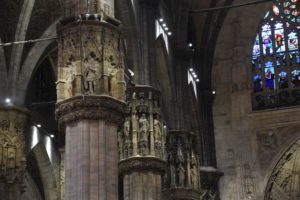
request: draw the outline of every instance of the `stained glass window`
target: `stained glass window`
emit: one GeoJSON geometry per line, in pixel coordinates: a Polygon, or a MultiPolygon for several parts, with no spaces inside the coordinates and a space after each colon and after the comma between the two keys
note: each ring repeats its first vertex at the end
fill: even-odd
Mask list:
{"type": "Polygon", "coordinates": [[[275,0],[270,11],[265,16],[261,23],[253,45],[252,56],[252,80],[253,102],[253,109],[255,110],[278,107],[282,106],[299,105],[300,103],[300,64],[299,47],[300,25],[300,0],[275,0]]]}

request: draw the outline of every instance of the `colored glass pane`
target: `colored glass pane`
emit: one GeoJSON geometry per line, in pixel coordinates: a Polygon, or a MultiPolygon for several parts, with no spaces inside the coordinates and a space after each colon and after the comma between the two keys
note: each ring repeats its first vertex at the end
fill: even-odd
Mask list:
{"type": "Polygon", "coordinates": [[[300,72],[297,68],[295,71],[294,69],[291,73],[292,77],[292,81],[291,83],[293,88],[297,88],[300,87],[300,72]]]}
{"type": "Polygon", "coordinates": [[[253,88],[254,92],[259,92],[263,90],[263,84],[261,75],[254,75],[253,80],[253,88]]]}
{"type": "Polygon", "coordinates": [[[297,33],[294,31],[293,31],[289,33],[288,38],[288,47],[290,51],[295,50],[299,49],[298,48],[298,40],[297,33]]]}
{"type": "Polygon", "coordinates": [[[284,71],[283,71],[279,73],[278,76],[278,85],[279,89],[283,89],[288,88],[288,84],[287,73],[284,71]]]}
{"type": "Polygon", "coordinates": [[[253,109],[260,109],[300,104],[296,99],[300,99],[300,55],[299,51],[300,17],[300,0],[275,0],[269,12],[268,11],[261,23],[253,44],[252,55],[252,74],[253,96],[253,109]]]}

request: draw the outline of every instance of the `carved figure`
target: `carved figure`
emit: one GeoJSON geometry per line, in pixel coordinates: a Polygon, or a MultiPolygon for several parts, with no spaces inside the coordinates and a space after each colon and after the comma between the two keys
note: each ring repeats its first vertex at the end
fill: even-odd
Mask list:
{"type": "Polygon", "coordinates": [[[156,141],[160,141],[161,139],[161,124],[158,118],[160,117],[156,116],[156,119],[155,117],[153,122],[154,130],[153,128],[154,136],[154,140],[156,141]]]}
{"type": "Polygon", "coordinates": [[[129,136],[130,132],[130,122],[128,118],[126,118],[126,119],[123,126],[123,132],[125,140],[126,141],[130,139],[130,134],[129,136]]]}
{"type": "Polygon", "coordinates": [[[180,187],[184,187],[185,183],[185,170],[183,166],[181,165],[183,164],[180,164],[178,170],[178,183],[179,181],[178,186],[180,187]]]}
{"type": "Polygon", "coordinates": [[[198,179],[197,170],[196,166],[193,166],[191,169],[191,186],[194,188],[198,188],[198,179]]]}
{"type": "Polygon", "coordinates": [[[97,61],[94,53],[92,52],[89,57],[90,58],[85,58],[83,62],[84,70],[84,82],[85,88],[89,94],[93,94],[95,91],[97,83],[96,82],[99,77],[97,66],[98,62],[97,61]]]}
{"type": "Polygon", "coordinates": [[[139,140],[142,141],[146,141],[148,140],[149,126],[149,122],[144,113],[141,116],[140,120],[139,118],[139,140]]]}
{"type": "Polygon", "coordinates": [[[73,95],[73,85],[75,78],[75,74],[74,74],[72,69],[70,68],[66,73],[65,88],[66,94],[66,98],[74,96],[73,95]]]}

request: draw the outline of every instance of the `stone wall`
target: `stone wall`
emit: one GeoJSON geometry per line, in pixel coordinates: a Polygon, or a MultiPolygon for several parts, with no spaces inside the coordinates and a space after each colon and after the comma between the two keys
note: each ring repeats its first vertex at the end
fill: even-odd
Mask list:
{"type": "MultiPolygon", "coordinates": [[[[300,107],[293,107],[260,111],[252,111],[251,95],[251,71],[250,58],[255,35],[257,31],[260,21],[266,13],[271,8],[271,4],[262,4],[240,8],[230,10],[221,30],[218,40],[215,52],[212,81],[213,87],[216,91],[214,106],[214,120],[216,148],[218,168],[225,173],[220,182],[221,200],[263,199],[267,182],[271,173],[284,151],[294,141],[300,136],[300,132],[296,129],[299,127],[300,107]]],[[[233,4],[239,3],[236,0],[233,4]]]]}

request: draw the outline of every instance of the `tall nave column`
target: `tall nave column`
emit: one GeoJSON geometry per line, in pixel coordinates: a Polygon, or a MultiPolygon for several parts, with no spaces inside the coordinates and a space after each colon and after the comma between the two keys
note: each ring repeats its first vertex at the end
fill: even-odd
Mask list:
{"type": "Polygon", "coordinates": [[[123,126],[120,130],[118,135],[119,157],[120,155],[119,169],[123,179],[124,200],[161,200],[161,191],[162,187],[161,178],[166,169],[165,154],[164,146],[166,136],[161,117],[160,104],[160,92],[149,86],[135,86],[137,87],[132,87],[127,90],[127,102],[129,103],[127,112],[127,116],[123,126]]]}
{"type": "Polygon", "coordinates": [[[65,0],[63,4],[64,6],[64,18],[57,27],[58,37],[58,68],[56,117],[61,128],[65,133],[65,200],[118,200],[118,162],[117,129],[124,119],[123,114],[125,110],[125,104],[124,102],[125,94],[124,68],[121,37],[118,20],[114,19],[114,0],[65,0]]]}
{"type": "Polygon", "coordinates": [[[11,200],[20,200],[22,191],[24,189],[22,185],[26,164],[24,148],[25,146],[24,134],[29,114],[27,110],[14,107],[0,107],[0,199],[11,200]]]}

